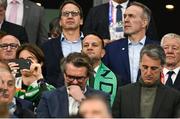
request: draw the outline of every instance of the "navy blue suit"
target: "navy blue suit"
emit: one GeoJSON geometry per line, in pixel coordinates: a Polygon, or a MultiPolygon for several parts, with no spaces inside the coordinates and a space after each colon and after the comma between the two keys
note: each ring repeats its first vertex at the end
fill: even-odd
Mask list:
{"type": "Polygon", "coordinates": [[[44,53],[45,57],[44,65],[45,69],[44,67],[44,72],[43,72],[46,78],[45,78],[48,83],[56,87],[60,87],[64,85],[64,79],[62,73],[60,69],[60,60],[64,57],[63,55],[60,39],[60,37],[54,39],[52,39],[46,42],[42,45],[42,49],[44,53]]]}
{"type": "MultiPolygon", "coordinates": [[[[69,117],[69,106],[67,90],[65,86],[64,86],[57,89],[52,91],[53,92],[45,92],[42,96],[39,104],[37,110],[37,117],[45,118],[49,117],[58,118],[65,118],[69,117]]],[[[109,101],[110,100],[110,96],[107,94],[101,91],[95,90],[89,87],[87,87],[87,92],[86,90],[85,96],[88,96],[94,94],[99,94],[103,96],[109,101]]]]}
{"type": "Polygon", "coordinates": [[[12,114],[11,117],[22,118],[31,118],[35,117],[35,116],[33,112],[33,104],[30,102],[26,100],[18,98],[16,98],[16,109],[13,116],[12,114]]]}
{"type": "MultiPolygon", "coordinates": [[[[86,18],[83,28],[83,33],[85,33],[85,34],[89,32],[95,31],[96,32],[102,37],[105,39],[110,39],[109,26],[109,3],[104,3],[106,4],[102,4],[98,6],[91,8],[86,18]]],[[[148,28],[146,34],[149,37],[153,39],[158,40],[157,30],[156,29],[153,16],[150,17],[152,17],[148,28]]]]}
{"type": "MultiPolygon", "coordinates": [[[[113,42],[107,45],[105,49],[106,51],[106,53],[103,59],[104,64],[108,67],[116,74],[122,77],[122,85],[124,85],[130,83],[131,83],[130,68],[129,60],[128,49],[128,39],[126,38],[122,39],[121,39],[113,42]]],[[[151,40],[148,38],[146,38],[145,42],[145,46],[147,44],[152,44],[154,43],[159,44],[157,43],[156,42],[156,41],[151,40]]]]}

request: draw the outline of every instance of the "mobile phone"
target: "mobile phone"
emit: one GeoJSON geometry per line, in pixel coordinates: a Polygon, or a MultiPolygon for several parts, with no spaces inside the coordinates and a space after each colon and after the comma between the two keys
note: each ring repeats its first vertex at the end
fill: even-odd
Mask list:
{"type": "Polygon", "coordinates": [[[22,69],[30,69],[31,63],[32,63],[31,60],[20,58],[21,59],[16,59],[15,61],[18,65],[19,63],[19,68],[22,69]]]}

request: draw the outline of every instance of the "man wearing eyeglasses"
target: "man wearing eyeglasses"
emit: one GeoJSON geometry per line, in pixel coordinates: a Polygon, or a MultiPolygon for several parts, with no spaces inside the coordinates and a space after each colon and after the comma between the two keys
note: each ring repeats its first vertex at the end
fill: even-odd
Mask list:
{"type": "Polygon", "coordinates": [[[50,117],[57,118],[66,118],[77,114],[79,106],[81,101],[87,97],[94,94],[100,95],[109,102],[110,97],[109,95],[105,93],[91,88],[86,86],[86,83],[89,78],[93,75],[94,71],[89,58],[87,55],[79,53],[70,53],[68,56],[61,61],[61,68],[63,72],[65,81],[65,86],[58,88],[55,90],[51,92],[45,92],[42,96],[39,104],[37,110],[37,117],[46,118],[50,117]]]}
{"type": "Polygon", "coordinates": [[[20,46],[20,42],[19,41],[15,36],[10,35],[6,35],[1,38],[0,39],[0,60],[3,60],[8,62],[13,59],[15,59],[16,53],[17,48],[20,46]]]}
{"type": "Polygon", "coordinates": [[[60,87],[64,85],[64,81],[62,79],[63,76],[59,67],[59,62],[62,58],[67,56],[69,53],[74,52],[81,52],[82,46],[81,42],[83,38],[83,35],[81,31],[80,33],[80,27],[83,23],[83,16],[82,9],[79,4],[72,0],[66,0],[65,2],[61,4],[59,12],[59,22],[61,29],[62,32],[60,36],[49,41],[43,44],[42,48],[45,55],[45,67],[46,73],[45,71],[47,82],[50,84],[56,87],[60,87]]]}

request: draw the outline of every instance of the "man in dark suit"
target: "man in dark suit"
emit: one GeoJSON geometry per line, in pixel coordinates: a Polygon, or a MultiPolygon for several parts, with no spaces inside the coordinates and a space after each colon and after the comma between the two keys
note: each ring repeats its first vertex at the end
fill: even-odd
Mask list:
{"type": "Polygon", "coordinates": [[[17,20],[14,22],[10,21],[9,17],[10,13],[10,11],[12,3],[13,0],[7,0],[6,20],[13,23],[23,26],[26,30],[28,35],[29,41],[30,43],[34,43],[38,45],[42,45],[41,44],[48,40],[48,33],[45,24],[45,12],[43,7],[39,6],[35,3],[29,0],[17,0],[18,4],[17,13],[17,20]]]}
{"type": "Polygon", "coordinates": [[[161,46],[162,46],[165,52],[166,56],[166,63],[163,70],[162,82],[166,85],[170,87],[172,87],[180,91],[180,36],[178,34],[172,33],[167,33],[169,34],[165,34],[162,38],[161,42],[161,46]],[[170,73],[171,71],[172,73],[172,74],[170,73]]]}
{"type": "Polygon", "coordinates": [[[45,71],[44,73],[46,77],[48,83],[56,87],[60,87],[64,85],[64,82],[62,73],[59,66],[59,62],[62,58],[67,56],[69,53],[74,52],[81,52],[82,46],[81,42],[83,38],[83,34],[80,31],[80,25],[84,24],[83,23],[83,16],[82,9],[79,4],[72,0],[67,0],[61,4],[60,8],[59,12],[60,11],[59,21],[62,32],[60,35],[60,37],[50,40],[42,45],[42,47],[45,57],[45,64],[44,62],[45,67],[45,71]]]}
{"type": "Polygon", "coordinates": [[[80,102],[88,96],[92,95],[93,94],[101,95],[102,96],[109,101],[110,97],[109,95],[103,92],[95,90],[91,88],[86,86],[87,80],[92,76],[94,71],[92,65],[91,66],[91,61],[87,55],[79,53],[70,53],[67,57],[62,60],[61,65],[65,81],[65,86],[59,88],[51,92],[46,92],[43,94],[37,109],[37,117],[43,117],[64,118],[77,114],[79,105],[80,105],[80,102]]]}
{"type": "Polygon", "coordinates": [[[166,57],[163,49],[161,46],[157,45],[149,44],[151,45],[147,45],[141,50],[140,57],[140,64],[141,76],[139,81],[135,83],[124,86],[119,88],[118,93],[113,106],[113,117],[132,118],[176,118],[180,117],[180,92],[171,88],[165,86],[161,83],[160,79],[160,75],[163,69],[163,65],[165,64],[165,59],[166,57]]]}
{"type": "Polygon", "coordinates": [[[6,32],[8,34],[15,36],[20,40],[21,44],[24,43],[28,42],[28,38],[25,28],[21,26],[5,21],[5,17],[6,5],[6,0],[0,0],[0,25],[1,23],[0,28],[0,30],[6,32]]]}
{"type": "Polygon", "coordinates": [[[9,67],[6,63],[2,62],[0,62],[0,78],[1,82],[0,86],[1,88],[0,103],[3,104],[7,104],[8,108],[9,116],[12,117],[20,118],[23,117],[25,118],[30,117],[35,117],[33,113],[33,106],[31,102],[17,98],[14,97],[15,91],[16,91],[15,84],[15,79],[13,75],[12,76],[11,71],[9,67]]]}
{"type": "MultiPolygon", "coordinates": [[[[110,25],[115,24],[117,23],[116,18],[117,8],[115,8],[119,5],[121,5],[121,11],[122,9],[121,16],[122,18],[123,16],[123,14],[126,8],[129,6],[130,2],[129,0],[110,0],[110,2],[104,4],[91,8],[86,18],[83,28],[83,32],[85,33],[91,31],[95,31],[100,35],[103,37],[105,42],[109,42],[112,40],[116,40],[121,38],[124,37],[123,32],[123,31],[119,33],[118,32],[113,34],[111,32],[109,29],[110,29],[110,25]],[[117,35],[117,38],[115,38],[113,37],[117,35]],[[119,36],[118,35],[118,34],[123,34],[119,36]]],[[[158,40],[157,38],[158,38],[156,30],[155,25],[153,18],[152,17],[147,31],[147,36],[153,39],[158,40]]],[[[123,19],[122,20],[123,22],[123,19]]]]}
{"type": "Polygon", "coordinates": [[[105,64],[107,66],[116,74],[122,77],[122,85],[124,85],[130,83],[136,82],[139,76],[139,71],[138,73],[139,67],[139,61],[140,51],[145,44],[150,44],[155,43],[155,41],[150,39],[145,35],[147,27],[150,21],[150,11],[146,6],[142,4],[137,2],[133,2],[126,10],[124,16],[124,29],[125,35],[126,33],[128,37],[120,40],[115,41],[107,45],[106,49],[105,47],[106,52],[105,57],[104,55],[103,61],[105,64]]]}

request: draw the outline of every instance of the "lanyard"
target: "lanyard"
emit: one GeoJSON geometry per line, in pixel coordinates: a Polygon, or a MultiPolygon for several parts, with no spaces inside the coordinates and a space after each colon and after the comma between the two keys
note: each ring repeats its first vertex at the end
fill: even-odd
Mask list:
{"type": "Polygon", "coordinates": [[[112,0],[110,0],[109,3],[109,24],[110,26],[113,22],[113,11],[112,0]]]}

